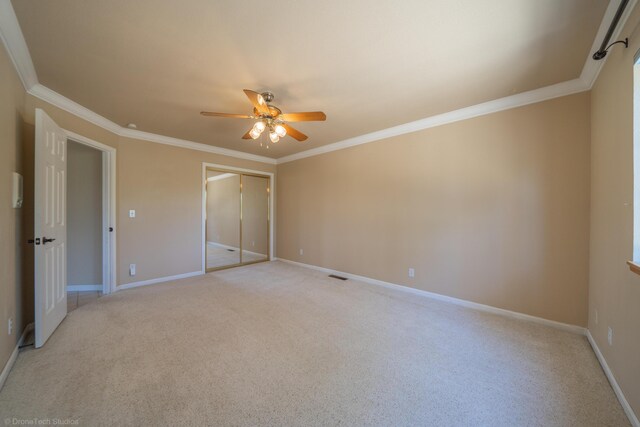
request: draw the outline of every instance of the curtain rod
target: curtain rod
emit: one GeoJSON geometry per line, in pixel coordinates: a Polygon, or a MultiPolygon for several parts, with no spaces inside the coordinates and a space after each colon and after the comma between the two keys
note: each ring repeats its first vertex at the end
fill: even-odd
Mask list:
{"type": "Polygon", "coordinates": [[[622,0],[607,32],[603,40],[599,50],[593,54],[593,60],[600,60],[604,58],[607,54],[609,48],[616,44],[620,43],[624,44],[626,49],[628,46],[628,38],[614,42],[609,45],[607,45],[609,42],[629,1],[630,0],[622,0]]]}

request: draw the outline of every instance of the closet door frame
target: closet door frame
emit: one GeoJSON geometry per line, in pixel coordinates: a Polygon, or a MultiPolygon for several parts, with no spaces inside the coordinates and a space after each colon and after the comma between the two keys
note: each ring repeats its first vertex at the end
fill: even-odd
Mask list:
{"type": "MultiPolygon", "coordinates": [[[[202,165],[202,196],[201,200],[202,210],[201,214],[202,224],[201,244],[202,252],[202,272],[205,273],[222,269],[274,260],[273,239],[274,234],[273,231],[275,220],[274,212],[275,186],[274,173],[253,170],[203,162],[202,165]],[[240,254],[240,263],[230,265],[222,267],[207,269],[206,250],[206,219],[207,193],[206,189],[207,181],[207,170],[213,170],[217,172],[234,173],[240,175],[240,181],[242,184],[242,175],[253,176],[268,179],[268,190],[269,194],[268,203],[268,259],[248,262],[242,262],[242,224],[240,224],[239,248],[240,254]]],[[[239,210],[242,216],[242,203],[239,210]]],[[[242,201],[242,193],[240,198],[242,201]]]]}

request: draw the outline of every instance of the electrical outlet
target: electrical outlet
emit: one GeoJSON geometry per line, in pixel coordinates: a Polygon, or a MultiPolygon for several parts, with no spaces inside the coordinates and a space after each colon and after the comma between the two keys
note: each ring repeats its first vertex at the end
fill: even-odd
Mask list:
{"type": "Polygon", "coordinates": [[[607,337],[609,346],[612,346],[613,336],[613,331],[611,327],[608,327],[608,333],[607,337]]]}
{"type": "Polygon", "coordinates": [[[135,218],[136,216],[136,211],[134,210],[129,210],[129,217],[131,218],[135,218]]]}
{"type": "Polygon", "coordinates": [[[10,318],[8,320],[8,335],[12,335],[13,329],[13,320],[14,319],[10,318]]]}
{"type": "Polygon", "coordinates": [[[415,277],[415,272],[414,268],[409,268],[408,271],[408,277],[413,278],[415,277]]]}
{"type": "Polygon", "coordinates": [[[304,251],[303,249],[299,249],[299,254],[300,256],[304,255],[304,251]]]}
{"type": "Polygon", "coordinates": [[[136,274],[136,264],[130,264],[129,269],[129,275],[131,276],[135,276],[136,274]]]}

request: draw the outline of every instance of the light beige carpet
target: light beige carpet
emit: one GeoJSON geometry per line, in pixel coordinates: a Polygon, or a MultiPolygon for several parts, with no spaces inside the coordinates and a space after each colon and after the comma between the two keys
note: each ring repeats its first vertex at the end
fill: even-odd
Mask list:
{"type": "Polygon", "coordinates": [[[585,337],[526,322],[496,316],[401,292],[356,282],[331,279],[321,273],[277,262],[253,265],[174,282],[119,292],[73,310],[42,349],[22,351],[0,395],[0,417],[77,419],[81,425],[302,425],[561,426],[623,426],[629,424],[585,337]]]}

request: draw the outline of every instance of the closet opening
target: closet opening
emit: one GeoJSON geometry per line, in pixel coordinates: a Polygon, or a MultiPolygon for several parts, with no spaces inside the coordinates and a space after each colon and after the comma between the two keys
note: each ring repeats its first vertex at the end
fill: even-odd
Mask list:
{"type": "Polygon", "coordinates": [[[272,179],[270,175],[205,166],[204,181],[204,267],[206,272],[271,260],[271,191],[272,179]]]}

